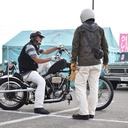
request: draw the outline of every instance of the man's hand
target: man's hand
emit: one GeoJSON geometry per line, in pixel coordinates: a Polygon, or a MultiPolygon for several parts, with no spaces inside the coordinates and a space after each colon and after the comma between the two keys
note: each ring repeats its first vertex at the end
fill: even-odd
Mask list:
{"type": "Polygon", "coordinates": [[[107,69],[108,65],[103,64],[103,70],[105,71],[107,69]]]}
{"type": "Polygon", "coordinates": [[[75,79],[76,73],[75,74],[76,68],[76,63],[71,62],[71,67],[70,65],[72,72],[70,76],[69,77],[69,81],[70,79],[72,83],[75,79]]]}
{"type": "Polygon", "coordinates": [[[69,77],[69,80],[71,80],[71,82],[74,82],[76,74],[74,70],[69,77]]]}
{"type": "Polygon", "coordinates": [[[57,49],[61,50],[59,49],[64,50],[64,47],[61,45],[60,44],[57,48],[57,49]]]}
{"type": "Polygon", "coordinates": [[[13,67],[13,65],[9,65],[9,69],[10,71],[13,67]]]}
{"type": "Polygon", "coordinates": [[[70,66],[72,71],[76,71],[76,63],[71,62],[71,66],[70,66]]]}

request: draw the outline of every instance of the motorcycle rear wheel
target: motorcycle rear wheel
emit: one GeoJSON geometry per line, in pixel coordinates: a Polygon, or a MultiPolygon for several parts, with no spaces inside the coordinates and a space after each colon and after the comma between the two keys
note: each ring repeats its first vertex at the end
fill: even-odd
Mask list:
{"type": "MultiPolygon", "coordinates": [[[[24,105],[24,102],[27,96],[27,92],[4,92],[0,93],[0,107],[5,110],[16,110],[20,108],[24,105]]],[[[0,91],[2,91],[11,90],[9,91],[13,90],[22,89],[20,84],[21,84],[19,80],[13,78],[9,78],[9,82],[7,78],[0,81],[0,91]]]]}

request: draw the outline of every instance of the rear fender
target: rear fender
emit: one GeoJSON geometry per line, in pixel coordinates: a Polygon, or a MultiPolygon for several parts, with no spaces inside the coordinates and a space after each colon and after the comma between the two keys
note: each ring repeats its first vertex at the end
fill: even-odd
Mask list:
{"type": "Polygon", "coordinates": [[[10,81],[14,81],[20,83],[21,86],[24,87],[24,82],[18,78],[12,75],[5,75],[1,77],[0,78],[0,83],[4,82],[2,81],[8,81],[6,80],[10,81]]]}
{"type": "Polygon", "coordinates": [[[1,77],[0,76],[0,80],[7,79],[15,79],[21,81],[19,78],[15,77],[12,75],[5,75],[1,77]]]}

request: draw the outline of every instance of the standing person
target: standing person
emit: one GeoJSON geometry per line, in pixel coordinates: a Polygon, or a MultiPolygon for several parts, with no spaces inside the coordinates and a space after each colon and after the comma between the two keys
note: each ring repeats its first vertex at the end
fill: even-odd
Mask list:
{"type": "Polygon", "coordinates": [[[79,113],[72,116],[74,120],[75,119],[80,119],[87,120],[90,118],[94,118],[96,106],[97,106],[98,98],[98,84],[101,71],[101,64],[100,59],[96,59],[93,52],[91,47],[90,44],[94,46],[95,47],[101,47],[103,50],[104,55],[103,56],[103,66],[104,70],[106,70],[108,62],[108,45],[105,37],[104,30],[95,23],[95,16],[93,10],[89,9],[84,9],[81,13],[80,17],[82,22],[82,25],[77,28],[74,34],[74,36],[72,44],[72,52],[71,67],[71,71],[72,69],[73,73],[70,78],[73,80],[74,74],[76,73],[75,80],[75,91],[76,97],[78,101],[79,105],[79,113]],[[86,95],[86,88],[87,80],[90,88],[90,93],[88,97],[86,95]],[[76,62],[78,58],[78,66],[76,69],[76,62]]]}
{"type": "Polygon", "coordinates": [[[43,77],[38,73],[40,73],[44,71],[48,72],[47,71],[51,65],[49,61],[55,61],[56,59],[56,57],[54,56],[47,58],[38,58],[38,55],[41,54],[49,54],[55,51],[59,47],[55,47],[47,50],[44,50],[40,48],[41,42],[44,37],[44,35],[39,31],[33,31],[30,35],[30,40],[23,48],[18,59],[19,64],[19,68],[20,72],[23,76],[24,81],[30,81],[36,84],[37,86],[37,88],[35,94],[34,112],[36,113],[43,114],[49,114],[49,111],[45,110],[43,107],[44,98],[45,94],[45,81],[43,77]]]}

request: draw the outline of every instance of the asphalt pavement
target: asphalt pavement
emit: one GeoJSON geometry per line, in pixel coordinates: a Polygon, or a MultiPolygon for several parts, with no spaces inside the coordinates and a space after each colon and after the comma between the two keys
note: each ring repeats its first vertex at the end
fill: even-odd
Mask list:
{"type": "Polygon", "coordinates": [[[114,97],[112,102],[108,107],[103,110],[99,111],[96,111],[96,114],[94,119],[86,120],[76,120],[72,119],[72,114],[76,114],[78,112],[78,108],[76,99],[74,93],[74,91],[71,93],[73,97],[73,102],[72,100],[69,106],[67,101],[65,101],[58,103],[46,104],[44,105],[45,109],[49,110],[51,114],[47,115],[35,114],[33,112],[33,105],[25,105],[21,108],[19,110],[11,111],[4,110],[0,109],[0,128],[128,128],[128,87],[123,87],[125,88],[118,88],[118,89],[114,91],[114,97]]]}

